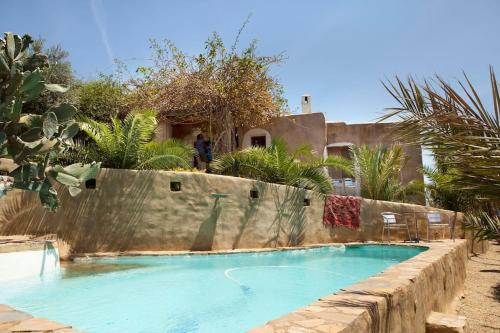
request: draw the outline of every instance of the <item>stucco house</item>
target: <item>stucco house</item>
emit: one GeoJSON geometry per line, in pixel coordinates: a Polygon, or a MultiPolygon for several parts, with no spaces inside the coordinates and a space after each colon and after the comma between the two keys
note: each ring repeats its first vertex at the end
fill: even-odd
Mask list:
{"type": "MultiPolygon", "coordinates": [[[[394,123],[372,123],[350,124],[343,122],[335,122],[326,120],[325,115],[321,112],[312,112],[311,95],[302,95],[301,100],[302,109],[300,114],[285,115],[274,120],[270,123],[259,128],[253,128],[239,129],[238,146],[242,149],[255,145],[269,146],[273,138],[279,137],[286,140],[291,151],[301,144],[307,143],[319,154],[324,156],[339,155],[349,158],[349,146],[354,145],[366,145],[370,146],[381,145],[389,146],[396,143],[401,144],[407,161],[400,177],[404,183],[415,179],[424,181],[421,171],[422,165],[422,152],[420,146],[397,142],[393,129],[394,123]]],[[[172,126],[163,121],[159,126],[157,133],[158,139],[176,138],[189,142],[194,142],[196,134],[200,133],[190,126],[177,125],[172,126]]],[[[356,185],[356,181],[338,170],[328,170],[329,174],[334,180],[334,184],[338,193],[355,194],[360,190],[356,185]]]]}

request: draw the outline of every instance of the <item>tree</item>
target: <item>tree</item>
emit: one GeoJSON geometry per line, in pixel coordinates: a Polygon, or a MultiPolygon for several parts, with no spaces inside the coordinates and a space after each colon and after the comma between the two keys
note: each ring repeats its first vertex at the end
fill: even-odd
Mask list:
{"type": "Polygon", "coordinates": [[[109,78],[101,78],[103,79],[82,83],[79,87],[77,91],[78,104],[81,114],[92,119],[99,121],[109,122],[112,117],[116,117],[123,113],[126,113],[128,108],[127,99],[127,93],[122,85],[118,82],[113,81],[109,78]]]}
{"type": "Polygon", "coordinates": [[[177,167],[189,168],[189,163],[193,156],[193,148],[181,142],[174,140],[167,140],[160,143],[153,141],[154,133],[157,124],[155,111],[146,111],[140,112],[136,111],[128,114],[124,120],[122,121],[115,117],[111,118],[111,125],[107,123],[98,121],[88,118],[83,118],[81,124],[83,130],[95,143],[104,166],[123,169],[169,169],[177,167]]]}
{"type": "Polygon", "coordinates": [[[500,223],[495,207],[500,199],[500,97],[499,88],[494,71],[490,67],[490,78],[493,110],[488,110],[480,98],[478,92],[464,73],[465,82],[458,81],[459,90],[438,76],[432,85],[428,80],[422,86],[410,77],[406,83],[396,77],[395,82],[385,84],[386,89],[395,99],[400,106],[388,109],[388,113],[381,120],[395,117],[399,120],[398,131],[401,138],[421,145],[432,150],[441,167],[448,170],[444,175],[453,177],[447,181],[444,191],[460,191],[475,199],[474,212],[466,218],[466,226],[477,231],[477,235],[484,238],[500,238],[498,231],[500,223]]]}
{"type": "Polygon", "coordinates": [[[75,87],[79,84],[74,76],[71,64],[68,59],[69,57],[69,52],[63,49],[59,44],[45,48],[45,39],[35,39],[28,50],[28,54],[46,54],[48,65],[41,69],[42,76],[44,81],[49,84],[59,84],[69,88],[67,92],[63,94],[56,92],[52,92],[47,90],[42,92],[38,98],[25,104],[24,110],[30,113],[41,114],[50,107],[65,103],[75,104],[76,100],[75,87]]]}
{"type": "Polygon", "coordinates": [[[476,201],[475,195],[466,191],[462,190],[456,185],[457,171],[453,169],[451,170],[447,169],[437,162],[436,168],[424,167],[423,172],[429,181],[425,185],[426,194],[429,204],[434,207],[450,210],[457,212],[470,212],[475,209],[476,201]]]}
{"type": "Polygon", "coordinates": [[[286,101],[283,96],[282,86],[270,73],[271,66],[283,62],[283,55],[263,56],[256,55],[256,41],[241,51],[237,51],[238,36],[232,47],[228,50],[219,36],[215,33],[205,42],[205,52],[195,56],[186,55],[180,51],[168,40],[164,46],[153,40],[152,44],[154,67],[141,67],[137,71],[144,75],[140,78],[131,80],[129,84],[135,87],[137,107],[157,110],[160,118],[175,124],[189,124],[198,126],[210,133],[213,139],[215,152],[228,152],[234,149],[237,128],[259,126],[282,114],[286,107],[286,101]]]}
{"type": "Polygon", "coordinates": [[[306,145],[299,146],[295,151],[289,154],[287,145],[285,141],[281,139],[274,139],[271,145],[267,148],[257,147],[251,147],[244,150],[225,154],[215,161],[212,166],[213,170],[220,174],[255,179],[267,182],[288,185],[313,190],[322,193],[328,193],[332,191],[332,184],[330,179],[325,172],[325,167],[337,167],[347,169],[349,165],[343,159],[334,157],[326,159],[321,158],[314,155],[310,146],[306,145]]]}
{"type": "Polygon", "coordinates": [[[36,192],[43,206],[53,211],[58,207],[57,192],[53,186],[53,182],[57,182],[67,187],[71,195],[75,196],[81,191],[80,186],[88,179],[95,178],[100,166],[96,163],[85,165],[75,164],[65,167],[49,164],[49,157],[51,152],[62,152],[73,144],[73,138],[79,130],[79,125],[72,119],[78,110],[72,105],[66,103],[50,107],[40,114],[26,113],[24,108],[27,103],[35,101],[45,92],[64,93],[68,89],[56,84],[49,84],[44,81],[42,70],[48,67],[48,59],[46,55],[36,52],[29,52],[29,48],[33,41],[29,35],[20,36],[5,32],[5,38],[0,40],[0,157],[10,158],[17,166],[14,170],[10,170],[5,164],[0,164],[1,171],[8,172],[8,177],[2,177],[3,181],[1,195],[5,195],[8,189],[15,188],[36,192]]]}
{"type": "Polygon", "coordinates": [[[361,186],[361,197],[377,200],[396,201],[405,201],[409,195],[418,194],[423,190],[423,183],[416,181],[412,181],[407,184],[403,184],[400,180],[401,172],[406,160],[405,159],[401,146],[393,146],[389,148],[385,148],[381,146],[377,146],[372,149],[365,145],[361,146],[352,146],[351,151],[352,163],[350,167],[350,173],[358,176],[361,186]]]}
{"type": "Polygon", "coordinates": [[[460,188],[479,195],[485,198],[500,200],[500,93],[493,69],[490,69],[490,75],[493,111],[488,111],[469,79],[464,73],[465,82],[457,81],[463,92],[456,89],[439,76],[435,79],[435,87],[428,82],[420,85],[411,78],[405,83],[398,78],[393,82],[384,86],[399,104],[398,107],[388,109],[388,113],[381,120],[397,117],[399,123],[398,130],[401,137],[410,142],[419,144],[433,151],[436,158],[441,160],[443,166],[457,171],[455,182],[460,188]]]}

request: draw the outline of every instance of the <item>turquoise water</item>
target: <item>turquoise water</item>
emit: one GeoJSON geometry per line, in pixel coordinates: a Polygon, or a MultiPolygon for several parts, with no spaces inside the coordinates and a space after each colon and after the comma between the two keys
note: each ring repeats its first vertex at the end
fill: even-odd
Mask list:
{"type": "Polygon", "coordinates": [[[388,267],[421,253],[422,248],[398,246],[349,246],[345,247],[323,247],[315,249],[243,254],[147,257],[124,257],[99,259],[86,263],[72,264],[51,275],[1,284],[0,301],[35,315],[70,324],[77,329],[93,333],[119,333],[207,332],[212,333],[243,332],[310,303],[337,290],[380,272],[388,267]]]}

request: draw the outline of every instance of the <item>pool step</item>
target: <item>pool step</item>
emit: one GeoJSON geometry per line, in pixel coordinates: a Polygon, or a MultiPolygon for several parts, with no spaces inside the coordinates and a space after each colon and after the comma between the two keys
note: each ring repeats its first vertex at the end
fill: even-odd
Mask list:
{"type": "Polygon", "coordinates": [[[426,333],[468,333],[466,322],[466,318],[462,316],[437,312],[431,312],[426,322],[426,333]]]}
{"type": "Polygon", "coordinates": [[[74,333],[83,333],[72,329],[72,327],[68,325],[64,325],[44,318],[35,318],[27,313],[16,310],[6,305],[0,304],[0,333],[74,333]]]}

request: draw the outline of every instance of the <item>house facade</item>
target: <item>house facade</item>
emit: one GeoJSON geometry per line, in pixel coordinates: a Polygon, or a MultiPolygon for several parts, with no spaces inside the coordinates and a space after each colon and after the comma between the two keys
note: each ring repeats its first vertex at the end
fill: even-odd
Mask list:
{"type": "MultiPolygon", "coordinates": [[[[312,112],[311,96],[304,95],[301,102],[302,110],[301,114],[287,115],[275,119],[270,123],[258,128],[246,128],[238,130],[238,147],[242,149],[252,146],[269,146],[273,138],[282,138],[287,142],[290,151],[305,143],[310,145],[316,153],[325,156],[340,155],[350,159],[349,147],[353,145],[367,145],[371,147],[380,145],[388,147],[397,143],[402,146],[407,161],[402,171],[401,180],[406,183],[412,180],[423,180],[422,170],[422,153],[420,145],[409,145],[398,141],[393,130],[394,123],[372,123],[350,124],[343,122],[337,122],[327,121],[324,114],[320,112],[312,112]]],[[[172,126],[162,121],[159,126],[157,133],[158,139],[176,138],[188,142],[194,142],[199,131],[190,126],[178,125],[172,126]]],[[[356,180],[340,171],[332,169],[328,171],[333,180],[337,192],[344,194],[359,194],[359,187],[356,180]]]]}

